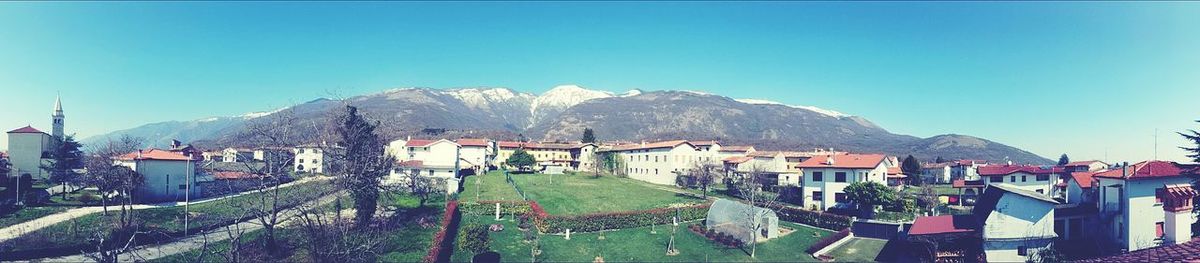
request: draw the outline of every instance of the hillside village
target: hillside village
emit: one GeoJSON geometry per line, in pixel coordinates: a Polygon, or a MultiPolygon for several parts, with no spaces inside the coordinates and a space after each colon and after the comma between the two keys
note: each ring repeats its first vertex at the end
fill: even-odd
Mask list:
{"type": "Polygon", "coordinates": [[[973,160],[935,160],[921,162],[911,157],[821,148],[789,151],[758,150],[762,145],[734,145],[712,140],[605,141],[586,127],[577,141],[515,141],[465,137],[381,138],[371,123],[349,106],[327,134],[293,142],[278,126],[291,120],[281,116],[244,135],[257,145],[206,150],[175,140],[166,148],[147,148],[133,137],[85,147],[67,134],[62,100],[55,100],[50,133],[29,125],[8,131],[8,151],[0,154],[0,167],[5,175],[0,230],[0,260],[101,261],[423,261],[427,262],[506,261],[902,261],[947,262],[1171,261],[1194,260],[1197,255],[1159,252],[1197,247],[1193,204],[1200,165],[1154,160],[1114,163],[1061,159],[1058,165],[1031,165],[973,160]]]}

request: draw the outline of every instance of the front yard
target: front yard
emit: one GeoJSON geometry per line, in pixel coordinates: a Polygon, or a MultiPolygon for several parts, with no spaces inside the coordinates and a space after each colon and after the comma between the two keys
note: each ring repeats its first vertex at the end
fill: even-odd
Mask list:
{"type": "MultiPolygon", "coordinates": [[[[569,215],[608,212],[642,210],[669,206],[673,204],[684,204],[701,203],[705,201],[699,198],[666,190],[675,186],[655,186],[638,180],[608,176],[597,177],[586,174],[549,175],[541,174],[512,174],[512,178],[530,200],[536,201],[549,213],[555,215],[569,215]]],[[[504,183],[501,173],[499,183],[504,183]]]]}

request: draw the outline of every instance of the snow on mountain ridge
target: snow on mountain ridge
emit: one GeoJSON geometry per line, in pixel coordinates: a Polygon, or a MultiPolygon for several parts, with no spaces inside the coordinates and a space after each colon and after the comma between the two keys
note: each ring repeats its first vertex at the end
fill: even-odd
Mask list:
{"type": "Polygon", "coordinates": [[[819,108],[814,106],[794,105],[789,105],[774,101],[758,99],[733,99],[736,101],[748,104],[763,105],[777,105],[784,106],[812,111],[821,114],[836,118],[852,117],[850,115],[836,111],[819,108]]]}
{"type": "Polygon", "coordinates": [[[551,89],[534,99],[530,105],[530,127],[542,119],[553,115],[551,111],[555,114],[559,113],[566,109],[578,104],[592,99],[614,97],[615,95],[610,92],[585,89],[577,85],[560,85],[551,89]]]}

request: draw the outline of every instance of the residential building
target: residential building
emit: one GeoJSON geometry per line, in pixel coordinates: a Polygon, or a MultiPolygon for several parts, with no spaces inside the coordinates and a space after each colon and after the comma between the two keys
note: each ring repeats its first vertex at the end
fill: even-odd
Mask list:
{"type": "Polygon", "coordinates": [[[1192,200],[1198,195],[1197,191],[1187,184],[1178,184],[1176,185],[1165,185],[1164,203],[1162,207],[1165,220],[1163,221],[1161,233],[1164,245],[1110,256],[1083,260],[1078,262],[1104,263],[1163,262],[1200,262],[1200,241],[1191,238],[1191,222],[1189,216],[1192,212],[1193,208],[1192,200]]]}
{"type": "Polygon", "coordinates": [[[886,155],[878,154],[833,154],[831,155],[817,155],[795,166],[802,170],[804,195],[806,197],[805,204],[815,206],[821,210],[849,205],[843,189],[851,183],[860,182],[874,182],[886,185],[887,168],[885,164],[886,155]]]}
{"type": "Polygon", "coordinates": [[[281,147],[260,147],[252,150],[252,160],[261,162],[266,161],[270,158],[272,159],[279,158],[288,158],[292,154],[290,149],[281,147]],[[278,156],[280,157],[273,157],[278,156]]]}
{"type": "Polygon", "coordinates": [[[980,180],[978,173],[978,168],[981,166],[987,165],[987,162],[982,160],[960,160],[953,163],[951,167],[951,174],[952,180],[963,179],[970,181],[975,180],[980,180]]]}
{"type": "Polygon", "coordinates": [[[460,171],[464,169],[475,169],[462,160],[462,146],[455,142],[445,139],[430,140],[426,139],[405,139],[391,142],[385,151],[394,156],[397,162],[390,174],[384,181],[387,184],[409,184],[412,176],[422,176],[436,179],[440,183],[445,183],[447,193],[455,193],[458,189],[458,183],[461,177],[460,171]]]}
{"type": "Polygon", "coordinates": [[[334,158],[325,151],[328,149],[337,149],[337,147],[323,144],[306,144],[293,147],[294,163],[296,172],[313,173],[321,174],[325,173],[334,172],[335,168],[333,162],[334,158]]]}
{"type": "Polygon", "coordinates": [[[1094,160],[1084,161],[1070,162],[1064,165],[1063,166],[1066,172],[1080,172],[1095,171],[1104,170],[1109,168],[1109,164],[1100,161],[1094,160]]]}
{"type": "Polygon", "coordinates": [[[465,138],[454,141],[461,146],[461,152],[460,157],[462,169],[468,169],[475,174],[480,174],[486,172],[495,157],[495,142],[487,139],[474,139],[465,138]]]}
{"type": "Polygon", "coordinates": [[[979,198],[973,210],[973,214],[980,222],[980,231],[983,249],[988,262],[1025,262],[1042,250],[1047,249],[1055,238],[1055,206],[1058,202],[1042,194],[1007,185],[990,185],[979,198]]]}
{"type": "Polygon", "coordinates": [[[516,150],[523,149],[534,158],[538,165],[537,169],[542,169],[549,166],[558,166],[566,169],[578,171],[587,171],[592,169],[596,163],[594,155],[598,148],[596,144],[590,143],[554,143],[501,141],[497,143],[497,151],[495,159],[496,163],[501,164],[507,160],[516,150]]]}
{"type": "Polygon", "coordinates": [[[722,146],[718,151],[716,158],[721,159],[725,159],[730,157],[739,156],[745,156],[756,151],[753,146],[743,146],[732,145],[728,146],[722,146]]]}
{"type": "Polygon", "coordinates": [[[909,176],[903,173],[900,167],[887,167],[887,175],[886,173],[887,186],[893,187],[897,190],[901,190],[905,184],[905,182],[908,177],[909,176]]]}
{"type": "Polygon", "coordinates": [[[248,162],[253,160],[254,152],[253,150],[245,148],[235,148],[231,147],[223,150],[222,153],[223,156],[222,159],[223,162],[248,162]]]}
{"type": "Polygon", "coordinates": [[[747,159],[739,163],[725,162],[732,167],[733,174],[746,174],[757,170],[763,177],[762,179],[767,180],[764,185],[787,185],[798,186],[802,183],[799,169],[795,169],[787,160],[788,153],[779,151],[757,151],[746,155],[747,159]]]}
{"type": "Polygon", "coordinates": [[[1190,212],[1176,215],[1162,212],[1168,202],[1169,185],[1189,185],[1193,182],[1197,167],[1193,165],[1185,165],[1167,161],[1144,161],[1138,163],[1096,173],[1092,176],[1095,180],[1093,187],[1097,190],[1100,227],[1096,229],[1102,232],[1108,241],[1110,250],[1134,251],[1157,246],[1163,243],[1166,233],[1171,231],[1165,228],[1169,220],[1188,222],[1195,222],[1195,218],[1190,212]]]}
{"type": "Polygon", "coordinates": [[[1062,167],[1040,166],[1016,165],[987,165],[979,167],[977,171],[979,177],[983,178],[988,185],[1007,185],[1049,196],[1050,196],[1060,181],[1064,171],[1062,167]]]}
{"type": "Polygon", "coordinates": [[[222,151],[203,151],[201,154],[203,160],[207,162],[223,162],[224,160],[224,152],[222,151]]]}
{"type": "Polygon", "coordinates": [[[686,140],[674,140],[646,143],[617,145],[603,151],[616,154],[624,164],[626,174],[631,178],[661,185],[675,185],[677,176],[685,173],[698,162],[711,162],[715,164],[719,164],[714,151],[707,151],[703,152],[698,148],[686,140]]]}
{"type": "Polygon", "coordinates": [[[922,168],[920,176],[922,181],[926,183],[941,184],[948,184],[953,182],[951,163],[928,163],[922,164],[922,168]]]}
{"type": "Polygon", "coordinates": [[[198,197],[202,190],[196,184],[200,178],[198,178],[198,163],[194,157],[167,150],[153,149],[146,149],[119,156],[113,163],[127,167],[141,175],[144,179],[144,183],[133,192],[133,197],[140,202],[176,201],[180,201],[190,197],[198,197]]]}

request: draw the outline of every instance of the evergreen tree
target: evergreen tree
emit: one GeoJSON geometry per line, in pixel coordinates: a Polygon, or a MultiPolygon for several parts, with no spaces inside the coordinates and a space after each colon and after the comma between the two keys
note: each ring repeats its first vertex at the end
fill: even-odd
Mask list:
{"type": "MultiPolygon", "coordinates": [[[[1190,148],[1188,147],[1179,147],[1191,153],[1186,156],[1193,159],[1193,162],[1200,162],[1200,132],[1193,130],[1188,130],[1188,133],[1184,133],[1180,132],[1179,134],[1184,137],[1188,140],[1192,142],[1195,146],[1190,148]]],[[[1196,121],[1200,123],[1200,120],[1196,121]]]]}
{"type": "Polygon", "coordinates": [[[1068,164],[1070,161],[1067,155],[1065,153],[1061,155],[1058,161],[1058,165],[1060,165],[1060,166],[1068,164]]]}
{"type": "Polygon", "coordinates": [[[584,143],[595,143],[596,141],[593,130],[590,128],[585,128],[583,132],[582,139],[581,141],[584,143]]]}
{"type": "Polygon", "coordinates": [[[505,164],[514,167],[518,168],[520,170],[524,170],[528,167],[532,167],[536,162],[533,156],[529,154],[523,149],[517,149],[505,162],[505,164]]]}
{"type": "Polygon", "coordinates": [[[339,179],[342,188],[350,193],[354,200],[356,227],[363,228],[369,225],[376,211],[380,194],[381,179],[390,172],[394,159],[384,152],[385,141],[374,131],[378,124],[372,124],[359,114],[356,107],[346,105],[346,112],[336,120],[334,129],[345,149],[337,149],[343,156],[343,169],[339,179]]]}
{"type": "Polygon", "coordinates": [[[65,200],[67,192],[66,185],[73,184],[81,182],[82,178],[76,170],[84,168],[84,155],[81,149],[82,145],[69,135],[53,144],[54,147],[50,153],[50,163],[42,166],[42,168],[50,172],[49,182],[63,186],[62,196],[65,200]]]}
{"type": "Polygon", "coordinates": [[[935,163],[943,163],[948,162],[940,156],[938,156],[935,161],[935,163]]]}
{"type": "Polygon", "coordinates": [[[921,173],[921,164],[916,158],[909,154],[902,162],[901,169],[904,174],[908,175],[908,180],[910,185],[919,185],[921,181],[919,177],[921,173]]]}

